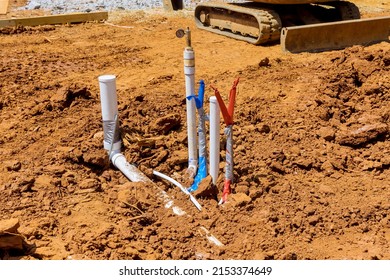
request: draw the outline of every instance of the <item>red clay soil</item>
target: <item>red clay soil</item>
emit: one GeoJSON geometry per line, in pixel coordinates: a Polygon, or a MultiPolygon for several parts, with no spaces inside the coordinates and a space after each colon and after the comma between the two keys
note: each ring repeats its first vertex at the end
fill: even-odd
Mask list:
{"type": "MultiPolygon", "coordinates": [[[[384,42],[367,47],[355,46],[344,50],[315,53],[290,54],[281,52],[280,45],[255,46],[196,29],[191,12],[167,13],[161,10],[150,12],[127,12],[110,14],[109,22],[117,26],[102,23],[11,29],[3,29],[0,38],[0,224],[12,218],[18,219],[20,226],[15,232],[23,237],[23,250],[0,249],[0,259],[140,259],[144,260],[199,259],[390,259],[390,43],[384,42]],[[196,58],[196,80],[203,79],[206,84],[206,100],[214,94],[210,86],[217,86],[225,99],[235,78],[240,77],[235,113],[234,138],[235,182],[227,203],[218,205],[223,185],[225,152],[221,152],[220,176],[215,195],[196,194],[203,209],[200,213],[178,188],[154,176],[151,170],[157,170],[180,180],[187,167],[187,152],[185,90],[182,58],[185,41],[175,37],[175,30],[190,27],[196,58]],[[129,162],[137,165],[154,183],[148,184],[130,182],[109,162],[102,144],[102,126],[98,79],[101,74],[116,74],[120,124],[124,144],[123,152],[129,162]],[[167,208],[161,194],[164,190],[186,214],[179,216],[167,208]],[[218,246],[209,241],[205,229],[214,235],[224,246],[218,246]]],[[[389,14],[390,4],[356,0],[365,17],[389,14]]],[[[210,187],[210,180],[205,180],[201,187],[210,187]]],[[[225,142],[221,124],[222,150],[225,142]]]]}

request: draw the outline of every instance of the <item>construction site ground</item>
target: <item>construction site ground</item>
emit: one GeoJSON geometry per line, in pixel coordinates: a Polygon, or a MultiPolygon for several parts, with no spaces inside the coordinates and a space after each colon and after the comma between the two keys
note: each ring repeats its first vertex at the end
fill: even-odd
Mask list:
{"type": "MultiPolygon", "coordinates": [[[[162,10],[110,12],[107,23],[96,23],[0,29],[0,223],[15,218],[19,220],[18,233],[24,238],[23,250],[0,250],[0,259],[111,259],[168,260],[191,259],[213,260],[294,259],[390,259],[390,42],[383,42],[370,46],[354,46],[346,49],[319,53],[288,54],[281,51],[280,45],[256,46],[196,29],[191,11],[168,12],[162,10]],[[196,80],[204,79],[206,86],[206,113],[209,97],[214,95],[211,85],[218,87],[225,101],[235,78],[240,77],[235,113],[234,136],[234,184],[227,203],[218,206],[224,179],[224,124],[221,123],[221,154],[220,175],[216,189],[210,187],[210,178],[205,178],[200,187],[203,191],[195,194],[203,208],[200,212],[177,187],[154,176],[151,171],[157,170],[187,184],[183,177],[187,167],[187,138],[183,52],[186,40],[175,37],[175,30],[190,27],[196,59],[196,80]],[[120,125],[123,142],[123,154],[155,183],[149,184],[131,182],[109,162],[102,143],[103,132],[98,77],[104,74],[116,74],[120,125]],[[174,214],[161,197],[162,190],[187,214],[180,216],[174,214]],[[208,240],[212,233],[224,246],[218,246],[208,240]]],[[[354,0],[361,9],[363,17],[390,15],[389,1],[354,0]]],[[[46,14],[45,10],[15,11],[24,1],[11,1],[11,11],[0,18],[46,14]]]]}

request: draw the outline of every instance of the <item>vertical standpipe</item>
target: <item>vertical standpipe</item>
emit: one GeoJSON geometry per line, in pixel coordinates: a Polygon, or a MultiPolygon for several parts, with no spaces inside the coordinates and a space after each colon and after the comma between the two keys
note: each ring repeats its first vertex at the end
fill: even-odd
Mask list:
{"type": "Polygon", "coordinates": [[[218,175],[219,171],[220,155],[220,110],[219,105],[215,96],[211,96],[209,100],[210,104],[210,146],[209,144],[210,151],[209,156],[210,154],[210,169],[209,173],[212,178],[213,185],[217,184],[218,175]]]}
{"type": "Polygon", "coordinates": [[[206,135],[206,130],[205,125],[206,119],[206,115],[204,111],[204,98],[205,84],[203,80],[200,80],[200,84],[199,89],[198,96],[193,96],[192,100],[195,99],[195,104],[197,109],[198,115],[198,146],[199,150],[198,159],[198,166],[197,173],[191,186],[188,190],[191,192],[197,190],[200,182],[207,177],[207,168],[206,135]]]}
{"type": "Polygon", "coordinates": [[[187,121],[188,147],[189,165],[187,171],[192,178],[196,175],[197,171],[197,146],[196,123],[196,109],[195,98],[188,98],[195,95],[195,65],[194,52],[191,46],[187,46],[184,51],[183,58],[184,56],[184,68],[186,91],[186,99],[187,121]]]}
{"type": "Polygon", "coordinates": [[[115,75],[103,75],[98,78],[99,82],[100,92],[100,96],[102,112],[103,125],[104,135],[104,147],[110,154],[110,151],[115,152],[120,151],[121,147],[121,143],[119,131],[118,108],[117,104],[116,83],[116,79],[115,75]]]}
{"type": "Polygon", "coordinates": [[[117,100],[116,87],[116,79],[115,75],[103,75],[98,78],[99,82],[103,124],[104,136],[104,148],[108,151],[111,162],[132,182],[137,182],[152,183],[152,181],[134,166],[128,163],[124,155],[120,153],[121,143],[119,129],[119,124],[117,100]]]}

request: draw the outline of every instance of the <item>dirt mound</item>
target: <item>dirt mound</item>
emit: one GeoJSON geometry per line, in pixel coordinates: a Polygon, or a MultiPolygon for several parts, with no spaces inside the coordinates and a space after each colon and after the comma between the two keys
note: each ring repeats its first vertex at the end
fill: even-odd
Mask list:
{"type": "Polygon", "coordinates": [[[44,259],[389,259],[390,232],[389,169],[390,164],[389,119],[389,83],[390,57],[388,41],[368,47],[354,47],[339,51],[294,55],[281,53],[279,46],[257,47],[198,30],[194,26],[192,18],[184,15],[148,15],[139,12],[122,14],[119,24],[130,28],[91,23],[69,26],[57,26],[53,29],[32,29],[26,32],[1,35],[0,94],[0,154],[3,162],[0,174],[0,220],[19,218],[18,232],[36,249],[17,253],[2,250],[1,258],[44,259]],[[234,80],[240,76],[235,112],[234,137],[234,185],[227,204],[217,205],[222,191],[225,153],[222,127],[220,175],[215,194],[209,179],[202,182],[202,190],[208,190],[197,198],[204,209],[200,212],[178,188],[154,176],[152,170],[158,170],[184,183],[183,176],[187,167],[187,147],[184,81],[182,54],[185,43],[175,37],[175,30],[187,26],[193,30],[192,39],[196,54],[197,76],[206,82],[206,101],[213,93],[209,85],[217,86],[225,99],[234,80]],[[129,162],[134,164],[153,180],[153,184],[131,183],[109,163],[104,148],[97,76],[108,73],[116,74],[123,152],[129,162]]]}

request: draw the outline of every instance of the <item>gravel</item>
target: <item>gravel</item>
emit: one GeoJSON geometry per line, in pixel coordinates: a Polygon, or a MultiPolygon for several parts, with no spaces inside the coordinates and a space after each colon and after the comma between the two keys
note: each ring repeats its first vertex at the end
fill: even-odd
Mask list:
{"type": "MultiPolygon", "coordinates": [[[[163,0],[94,0],[96,1],[88,0],[32,0],[24,7],[22,9],[32,10],[36,9],[49,10],[54,14],[80,12],[102,11],[103,10],[107,11],[118,10],[133,10],[148,9],[159,8],[163,7],[163,0]]],[[[190,9],[194,8],[197,3],[202,2],[206,2],[210,0],[183,0],[184,8],[186,9],[190,9]]]]}

